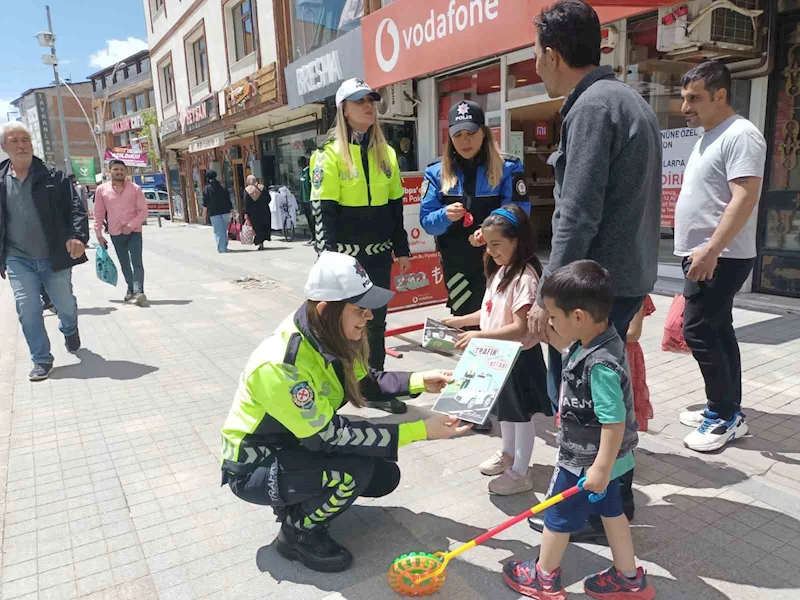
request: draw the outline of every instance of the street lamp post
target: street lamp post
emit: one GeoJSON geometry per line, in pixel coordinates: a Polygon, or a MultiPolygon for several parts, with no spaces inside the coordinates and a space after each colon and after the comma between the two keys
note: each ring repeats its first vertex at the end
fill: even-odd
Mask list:
{"type": "Polygon", "coordinates": [[[39,33],[37,37],[41,46],[50,48],[50,55],[45,55],[42,57],[45,64],[52,65],[56,87],[57,103],[59,114],[60,125],[65,165],[65,172],[67,175],[72,174],[72,169],[69,151],[69,145],[67,136],[66,119],[64,114],[63,101],[61,93],[61,88],[59,83],[60,79],[58,67],[58,59],[56,55],[55,44],[55,36],[52,29],[52,24],[49,5],[46,8],[48,24],[48,31],[39,33]]]}
{"type": "Polygon", "coordinates": [[[78,104],[79,107],[84,116],[89,127],[94,141],[100,162],[101,170],[102,168],[104,158],[102,154],[99,142],[93,125],[88,115],[82,105],[79,99],[67,82],[61,79],[61,83],[70,93],[78,104]]]}

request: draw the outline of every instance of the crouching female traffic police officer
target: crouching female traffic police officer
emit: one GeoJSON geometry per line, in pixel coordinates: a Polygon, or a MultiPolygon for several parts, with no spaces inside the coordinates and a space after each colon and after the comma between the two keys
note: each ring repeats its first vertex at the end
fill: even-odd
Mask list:
{"type": "MultiPolygon", "coordinates": [[[[361,79],[349,79],[342,84],[336,94],[337,117],[328,139],[311,158],[312,201],[318,249],[345,253],[357,258],[376,285],[391,289],[392,253],[397,257],[401,273],[405,273],[410,266],[410,254],[407,236],[403,226],[403,188],[395,150],[387,143],[378,120],[374,103],[382,98],[361,79]]],[[[386,307],[374,310],[374,318],[367,326],[369,342],[369,366],[377,370],[383,370],[385,358],[386,307]]],[[[392,412],[405,413],[405,405],[396,401],[391,404],[392,412]]]]}
{"type": "Polygon", "coordinates": [[[338,253],[324,252],[312,268],[305,289],[307,301],[255,350],[248,361],[222,432],[222,479],[239,498],[253,503],[272,506],[282,524],[276,550],[287,559],[298,560],[313,570],[335,572],[347,569],[353,561],[349,551],[329,538],[328,522],[349,508],[359,496],[382,497],[392,492],[400,481],[400,471],[396,464],[398,448],[418,440],[447,438],[466,432],[470,427],[443,415],[435,415],[426,420],[395,425],[353,421],[336,413],[347,402],[362,407],[365,398],[439,392],[450,379],[450,373],[435,371],[420,373],[376,372],[366,366],[367,342],[363,332],[374,310],[386,306],[393,293],[375,285],[355,258],[338,253]]]}
{"type": "Polygon", "coordinates": [[[453,315],[466,315],[480,310],[485,290],[485,278],[483,265],[484,243],[480,234],[480,225],[491,212],[509,202],[516,202],[529,214],[530,208],[522,165],[517,157],[501,155],[490,129],[486,126],[484,112],[479,104],[464,100],[453,105],[449,112],[449,136],[446,150],[441,160],[433,163],[426,169],[421,194],[420,222],[425,231],[435,236],[441,256],[448,296],[448,305],[453,315]]]}

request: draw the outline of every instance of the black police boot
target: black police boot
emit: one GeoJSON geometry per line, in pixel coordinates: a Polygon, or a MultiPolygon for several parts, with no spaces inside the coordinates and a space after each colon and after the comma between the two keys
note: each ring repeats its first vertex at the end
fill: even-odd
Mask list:
{"type": "Polygon", "coordinates": [[[309,569],[322,572],[339,572],[347,570],[352,564],[353,556],[348,550],[334,541],[330,536],[326,526],[318,526],[309,531],[300,530],[284,522],[278,535],[276,548],[279,554],[288,559],[301,562],[309,569]]]}
{"type": "MultiPolygon", "coordinates": [[[[570,541],[580,543],[592,543],[596,544],[607,545],[607,540],[603,526],[600,518],[592,516],[586,524],[580,529],[570,534],[570,541]]],[[[544,531],[544,517],[540,515],[535,515],[528,518],[529,526],[534,530],[540,532],[544,531]]]]}

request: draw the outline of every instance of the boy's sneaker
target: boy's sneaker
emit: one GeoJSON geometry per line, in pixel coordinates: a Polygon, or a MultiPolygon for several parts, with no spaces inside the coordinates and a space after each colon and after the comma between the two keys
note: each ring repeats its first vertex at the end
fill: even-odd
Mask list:
{"type": "Polygon", "coordinates": [[[732,419],[727,421],[710,411],[706,411],[705,418],[700,426],[684,438],[684,445],[688,448],[700,452],[709,452],[721,448],[738,437],[743,437],[748,431],[748,427],[744,420],[744,414],[736,413],[732,419]]]}
{"type": "Polygon", "coordinates": [[[40,381],[44,380],[48,378],[53,366],[52,364],[35,364],[32,370],[29,375],[29,381],[40,381]]]}
{"type": "Polygon", "coordinates": [[[695,428],[700,426],[706,418],[707,409],[703,409],[699,410],[691,410],[682,412],[679,417],[680,423],[686,426],[695,428]]]}
{"type": "Polygon", "coordinates": [[[586,594],[593,598],[608,600],[652,600],[655,596],[655,589],[648,585],[646,574],[642,567],[637,568],[637,578],[629,579],[612,566],[612,567],[585,580],[584,587],[586,594]]]}
{"type": "Polygon", "coordinates": [[[72,335],[65,336],[65,344],[67,351],[74,354],[81,348],[81,342],[80,335],[77,329],[72,335]]]}
{"type": "Polygon", "coordinates": [[[480,464],[479,468],[481,473],[488,476],[495,476],[503,473],[512,467],[514,459],[513,456],[506,454],[501,450],[499,450],[489,458],[480,464]]]}
{"type": "Polygon", "coordinates": [[[135,295],[133,291],[132,290],[128,290],[123,300],[125,302],[129,302],[133,299],[135,295]]]}
{"type": "Polygon", "coordinates": [[[488,484],[488,491],[494,495],[507,496],[529,491],[533,489],[533,482],[529,474],[524,475],[520,475],[511,469],[507,469],[502,475],[491,480],[488,484]]]}
{"type": "Polygon", "coordinates": [[[519,593],[532,598],[543,600],[566,600],[567,594],[561,583],[561,568],[557,569],[549,578],[544,578],[536,568],[536,561],[508,561],[503,568],[503,577],[508,586],[519,593]]]}

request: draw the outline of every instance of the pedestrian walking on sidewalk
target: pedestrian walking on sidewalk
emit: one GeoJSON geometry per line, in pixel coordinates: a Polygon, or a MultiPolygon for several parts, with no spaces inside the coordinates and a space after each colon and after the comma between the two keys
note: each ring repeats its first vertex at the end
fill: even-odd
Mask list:
{"type": "Polygon", "coordinates": [[[271,213],[269,205],[269,194],[264,194],[264,186],[258,182],[255,176],[249,175],[246,180],[246,184],[244,197],[245,203],[245,212],[249,219],[255,233],[254,243],[257,247],[257,250],[264,250],[263,242],[271,240],[271,213]]]}
{"type": "MultiPolygon", "coordinates": [[[[553,271],[576,260],[589,259],[597,261],[612,274],[615,286],[615,297],[609,318],[621,338],[625,340],[630,322],[639,310],[645,297],[653,290],[657,275],[660,232],[662,154],[660,125],[652,109],[636,90],[617,80],[612,66],[600,66],[601,27],[597,14],[591,6],[581,0],[560,0],[535,19],[537,30],[535,50],[536,68],[550,97],[566,97],[561,112],[563,120],[559,145],[548,161],[554,168],[556,181],[551,254],[544,272],[542,286],[553,271]]],[[[551,346],[549,350],[548,391],[554,408],[558,408],[562,364],[560,352],[551,346]]],[[[529,315],[530,331],[546,342],[549,314],[540,295],[529,315]]],[[[622,479],[622,496],[627,517],[633,518],[632,469],[622,479]]],[[[530,520],[534,528],[541,528],[541,520],[534,516],[530,520]]],[[[600,519],[594,518],[589,522],[602,530],[600,519]]]]}
{"type": "Polygon", "coordinates": [[[111,180],[98,187],[95,196],[95,231],[98,241],[105,249],[109,246],[102,233],[103,223],[107,219],[108,228],[127,286],[127,291],[123,301],[134,303],[138,306],[143,306],[147,300],[144,290],[144,270],[142,258],[143,243],[142,234],[142,226],[146,222],[148,214],[147,202],[141,189],[137,184],[127,180],[126,167],[122,160],[111,160],[109,167],[111,180]]]}
{"type": "Polygon", "coordinates": [[[378,372],[368,367],[365,329],[375,310],[387,305],[394,293],[374,284],[354,257],[325,251],[311,270],[305,288],[306,302],[254,351],[247,364],[222,431],[222,480],[237,497],[254,504],[271,506],[282,525],[275,545],[278,553],[315,571],[342,572],[352,565],[353,555],[329,536],[328,524],[351,507],[360,496],[376,498],[390,494],[400,484],[401,472],[397,465],[398,448],[417,441],[450,438],[470,430],[453,417],[434,415],[425,420],[395,424],[351,420],[337,412],[345,405],[363,406],[367,397],[439,393],[452,378],[452,373],[437,370],[416,373],[378,372]]]}
{"type": "Polygon", "coordinates": [[[754,123],[736,114],[731,104],[731,74],[721,62],[711,61],[698,65],[682,77],[683,112],[690,127],[702,127],[703,131],[688,160],[675,213],[675,254],[681,258],[685,279],[684,337],[703,375],[708,403],[705,410],[684,412],[679,416],[682,424],[698,428],[686,436],[684,443],[688,448],[702,452],[715,450],[746,434],[748,429],[741,411],[742,383],[740,354],[732,319],[733,299],[752,271],[756,255],[757,208],[761,192],[766,156],[766,141],[754,123]]]}
{"type": "Polygon", "coordinates": [[[88,193],[87,188],[80,183],[76,175],[70,175],[70,180],[77,193],[79,198],[81,201],[85,211],[88,216],[88,193]]]}
{"type": "Polygon", "coordinates": [[[203,191],[202,203],[203,207],[203,220],[210,216],[216,242],[218,253],[228,253],[228,227],[233,216],[233,206],[229,192],[217,181],[217,173],[213,170],[208,170],[205,175],[207,183],[203,191]]]}
{"type": "Polygon", "coordinates": [[[21,122],[13,121],[0,126],[0,146],[10,157],[0,164],[0,277],[9,279],[14,294],[17,312],[34,366],[30,374],[30,381],[44,380],[49,376],[54,361],[44,323],[42,289],[46,291],[58,314],[60,331],[64,334],[68,352],[78,352],[81,344],[78,326],[78,309],[72,286],[71,267],[86,262],[85,247],[89,237],[88,220],[83,205],[66,175],[54,169],[49,169],[39,158],[34,156],[30,131],[21,122]]]}
{"type": "MultiPolygon", "coordinates": [[[[411,266],[409,245],[403,221],[403,187],[395,150],[386,142],[374,103],[382,97],[359,78],[344,81],[336,95],[337,117],[328,139],[311,158],[312,201],[320,216],[316,225],[318,249],[344,253],[356,257],[376,284],[387,289],[391,288],[393,253],[397,260],[400,273],[405,274],[411,266]]],[[[367,325],[369,344],[369,366],[379,371],[383,370],[385,359],[386,306],[374,310],[374,317],[367,325]]],[[[388,404],[392,413],[404,413],[407,409],[404,403],[395,400],[388,404]]],[[[375,404],[376,408],[387,408],[387,402],[375,404]]]]}

